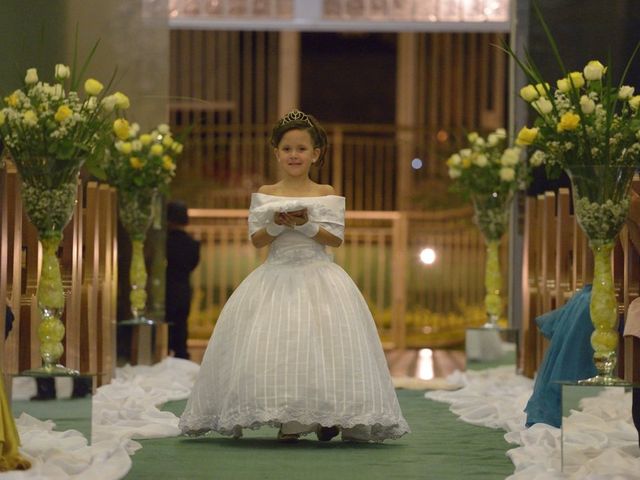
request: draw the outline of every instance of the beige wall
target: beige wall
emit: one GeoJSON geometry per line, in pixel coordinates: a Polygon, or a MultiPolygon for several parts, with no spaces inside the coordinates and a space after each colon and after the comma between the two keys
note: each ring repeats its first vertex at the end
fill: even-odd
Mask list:
{"type": "Polygon", "coordinates": [[[0,44],[3,58],[0,64],[0,93],[4,94],[20,86],[26,67],[33,66],[38,68],[42,79],[51,81],[54,63],[72,63],[76,26],[79,33],[78,59],[84,60],[97,40],[101,43],[86,73],[106,83],[117,67],[117,76],[113,87],[128,94],[133,104],[128,117],[139,122],[144,129],[168,120],[169,62],[169,32],[166,13],[167,0],[159,0],[144,3],[152,6],[143,11],[142,0],[1,0],[0,5],[0,44]]]}

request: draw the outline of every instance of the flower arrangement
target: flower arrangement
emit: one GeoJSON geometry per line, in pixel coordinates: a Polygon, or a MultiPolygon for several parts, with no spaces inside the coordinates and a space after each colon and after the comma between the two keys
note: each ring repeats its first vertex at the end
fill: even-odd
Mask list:
{"type": "Polygon", "coordinates": [[[506,227],[506,212],[503,203],[508,201],[516,190],[522,187],[526,177],[526,164],[520,159],[521,153],[520,146],[508,147],[506,131],[500,127],[485,138],[474,132],[467,134],[469,146],[450,156],[447,161],[450,177],[453,181],[453,188],[466,197],[470,198],[477,207],[479,202],[483,201],[495,204],[495,208],[476,208],[476,222],[483,233],[488,239],[499,240],[503,234],[506,227]]]}
{"type": "Polygon", "coordinates": [[[137,123],[130,124],[127,120],[117,119],[112,126],[115,137],[105,169],[107,178],[118,190],[119,208],[119,217],[132,241],[132,254],[129,277],[131,286],[130,299],[133,319],[126,321],[132,324],[151,324],[155,321],[143,317],[146,304],[146,290],[147,276],[143,253],[143,248],[146,234],[153,217],[158,192],[166,192],[169,184],[175,175],[177,157],[183,152],[183,145],[173,137],[168,125],[162,123],[149,133],[140,133],[140,127],[137,123]]]}
{"type": "Polygon", "coordinates": [[[183,152],[183,145],[174,139],[169,126],[162,123],[149,133],[140,133],[140,126],[136,123],[130,124],[126,119],[116,119],[113,125],[115,141],[112,147],[106,169],[107,176],[112,184],[117,187],[119,191],[135,191],[145,189],[157,189],[164,192],[175,175],[176,167],[176,158],[183,152]]]}
{"type": "Polygon", "coordinates": [[[123,110],[129,107],[129,99],[121,92],[106,96],[104,84],[91,77],[84,82],[84,96],[78,92],[76,81],[71,79],[71,68],[59,63],[55,67],[56,82],[52,84],[40,81],[36,68],[29,68],[25,75],[23,88],[17,89],[4,98],[4,107],[0,111],[0,135],[10,152],[23,179],[39,178],[47,186],[57,185],[75,176],[84,162],[94,156],[104,154],[99,148],[103,144],[111,124],[110,116],[114,110],[123,110]]]}
{"type": "MultiPolygon", "coordinates": [[[[130,124],[126,119],[116,119],[113,125],[113,130],[115,137],[106,166],[106,174],[109,182],[117,188],[121,199],[130,197],[145,193],[149,195],[156,191],[166,192],[168,186],[175,175],[176,167],[176,158],[182,153],[183,145],[174,139],[169,126],[162,123],[149,133],[140,133],[140,126],[136,123],[130,124]]],[[[147,228],[143,227],[151,216],[151,212],[144,209],[121,209],[121,218],[124,224],[130,226],[129,230],[138,232],[147,228]]]]}
{"type": "Polygon", "coordinates": [[[635,166],[640,158],[640,95],[634,95],[634,87],[621,84],[613,88],[607,67],[597,60],[590,60],[582,71],[566,72],[557,82],[554,89],[540,77],[537,70],[531,63],[521,65],[533,83],[521,88],[520,95],[537,113],[533,128],[523,127],[518,134],[516,144],[523,146],[532,146],[535,150],[533,157],[538,164],[544,163],[551,174],[558,174],[560,169],[570,169],[575,166],[594,165],[635,166]]]}
{"type": "Polygon", "coordinates": [[[83,95],[78,90],[81,74],[76,78],[74,69],[62,64],[57,64],[54,71],[56,82],[52,84],[40,81],[37,69],[29,67],[24,78],[24,86],[5,97],[0,112],[0,135],[16,166],[22,182],[21,195],[26,213],[38,232],[42,246],[41,264],[36,297],[41,320],[38,330],[43,368],[38,372],[69,374],[78,374],[58,363],[64,351],[62,341],[65,330],[61,318],[65,302],[62,280],[57,254],[64,227],[71,218],[77,194],[77,180],[80,169],[88,160],[99,159],[104,155],[113,115],[129,107],[129,99],[120,91],[107,96],[104,84],[92,78],[85,80],[83,95]]]}
{"type": "Polygon", "coordinates": [[[583,382],[601,385],[617,384],[621,381],[615,377],[618,311],[611,266],[611,254],[616,237],[628,214],[630,184],[640,159],[640,95],[634,95],[634,87],[623,84],[626,74],[640,46],[639,42],[629,60],[617,85],[613,85],[609,69],[598,60],[590,60],[581,71],[568,71],[560,56],[558,47],[535,0],[532,4],[562,73],[553,89],[542,77],[539,70],[528,55],[523,61],[505,44],[503,48],[518,64],[531,82],[520,90],[520,95],[537,112],[533,128],[525,127],[520,130],[516,144],[533,148],[532,161],[546,164],[548,174],[554,176],[564,169],[571,180],[574,209],[578,222],[588,238],[590,247],[594,255],[594,275],[590,309],[594,331],[591,337],[591,344],[594,350],[594,363],[599,374],[583,382]]]}
{"type": "Polygon", "coordinates": [[[485,305],[487,316],[485,327],[495,328],[502,311],[502,303],[500,292],[502,283],[499,262],[499,245],[508,225],[508,215],[513,193],[524,185],[526,174],[526,165],[521,159],[521,149],[517,147],[509,147],[506,132],[503,128],[499,128],[484,138],[474,131],[467,135],[469,146],[450,156],[447,162],[449,169],[449,175],[454,182],[454,188],[473,202],[475,213],[474,221],[484,236],[487,247],[485,274],[485,305]]]}
{"type": "Polygon", "coordinates": [[[3,99],[4,106],[0,111],[0,134],[16,165],[23,183],[22,196],[30,219],[43,237],[55,234],[67,223],[76,194],[76,177],[85,161],[104,155],[104,146],[111,122],[110,117],[113,113],[128,108],[130,100],[120,91],[106,97],[104,85],[91,77],[84,82],[84,97],[79,94],[71,78],[71,68],[59,63],[55,68],[56,83],[50,84],[39,80],[37,69],[29,68],[25,75],[23,88],[17,89],[3,99]],[[66,82],[70,83],[69,88],[65,89],[66,82]]]}

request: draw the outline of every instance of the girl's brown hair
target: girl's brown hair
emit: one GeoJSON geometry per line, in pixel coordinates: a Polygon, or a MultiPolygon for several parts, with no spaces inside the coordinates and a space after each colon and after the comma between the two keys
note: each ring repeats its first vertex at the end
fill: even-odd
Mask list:
{"type": "Polygon", "coordinates": [[[291,130],[303,130],[308,132],[313,142],[313,148],[320,148],[320,154],[317,161],[313,164],[320,168],[323,164],[328,147],[328,141],[326,132],[316,119],[312,115],[303,113],[296,108],[281,118],[273,127],[269,141],[272,147],[277,148],[284,135],[291,130]]]}

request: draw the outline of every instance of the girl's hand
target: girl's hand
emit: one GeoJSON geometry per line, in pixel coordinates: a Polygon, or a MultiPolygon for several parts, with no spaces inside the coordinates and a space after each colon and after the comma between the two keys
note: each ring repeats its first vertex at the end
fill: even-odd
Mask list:
{"type": "Polygon", "coordinates": [[[308,215],[308,210],[306,208],[296,211],[286,212],[289,218],[294,222],[294,226],[298,225],[297,226],[306,224],[309,220],[308,215]]]}

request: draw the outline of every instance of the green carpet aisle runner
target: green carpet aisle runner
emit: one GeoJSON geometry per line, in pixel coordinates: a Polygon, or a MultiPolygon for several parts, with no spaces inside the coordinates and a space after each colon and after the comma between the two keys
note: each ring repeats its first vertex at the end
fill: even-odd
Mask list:
{"type": "MultiPolygon", "coordinates": [[[[513,473],[513,465],[504,454],[511,446],[503,440],[504,431],[474,426],[462,422],[448,410],[448,405],[424,399],[424,392],[400,390],[398,394],[404,415],[412,429],[412,433],[396,441],[388,441],[383,444],[358,444],[344,443],[336,439],[327,444],[317,442],[314,434],[295,444],[281,444],[275,440],[276,429],[265,428],[255,431],[245,430],[243,439],[235,440],[217,435],[211,437],[194,439],[181,437],[139,441],[144,446],[132,457],[133,466],[126,478],[131,480],[154,479],[180,480],[185,479],[231,479],[235,480],[272,479],[276,480],[315,479],[393,480],[408,479],[503,479],[513,473]]],[[[180,415],[187,401],[177,401],[165,405],[164,409],[180,415]]]]}

